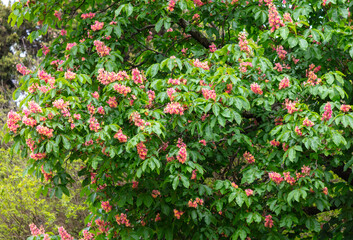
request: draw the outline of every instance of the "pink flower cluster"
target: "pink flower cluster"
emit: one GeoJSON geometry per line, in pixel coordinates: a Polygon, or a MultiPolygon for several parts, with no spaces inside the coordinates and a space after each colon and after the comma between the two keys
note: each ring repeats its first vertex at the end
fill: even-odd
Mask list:
{"type": "Polygon", "coordinates": [[[207,61],[203,62],[200,62],[199,59],[195,59],[193,62],[193,65],[196,67],[200,68],[204,70],[209,70],[208,62],[207,61]]]}
{"type": "Polygon", "coordinates": [[[269,174],[269,178],[277,184],[280,184],[283,180],[283,179],[280,173],[274,172],[270,172],[269,174]]]}
{"type": "Polygon", "coordinates": [[[151,124],[149,124],[149,123],[142,119],[141,118],[140,114],[136,111],[137,112],[133,112],[130,116],[130,118],[129,116],[130,121],[134,122],[135,126],[139,127],[142,130],[144,130],[145,127],[151,124]]]}
{"type": "Polygon", "coordinates": [[[142,142],[141,142],[136,145],[136,146],[139,157],[143,160],[145,160],[147,156],[148,151],[144,143],[142,142]]]}
{"type": "Polygon", "coordinates": [[[325,112],[323,113],[322,118],[321,120],[324,121],[328,121],[330,118],[331,120],[332,114],[331,104],[329,102],[327,103],[326,104],[324,108],[325,112]]]}
{"type": "Polygon", "coordinates": [[[313,86],[317,85],[318,84],[322,81],[320,78],[318,78],[314,71],[308,70],[306,76],[308,77],[308,81],[307,79],[306,84],[313,86]]]}
{"type": "Polygon", "coordinates": [[[168,83],[169,84],[176,85],[180,85],[180,83],[181,83],[179,79],[175,79],[169,78],[168,83]]]}
{"type": "Polygon", "coordinates": [[[293,185],[296,181],[292,176],[291,177],[289,172],[283,172],[284,178],[285,181],[291,185],[293,185]]]}
{"type": "Polygon", "coordinates": [[[298,126],[296,126],[295,129],[295,133],[300,136],[304,135],[303,134],[298,126]]]}
{"type": "Polygon", "coordinates": [[[69,104],[69,102],[65,102],[63,99],[59,99],[53,102],[53,106],[58,109],[62,109],[60,110],[67,108],[69,104]]]}
{"type": "Polygon", "coordinates": [[[93,19],[95,17],[95,13],[90,12],[90,13],[81,14],[81,18],[84,19],[89,19],[87,18],[93,19]]]}
{"type": "Polygon", "coordinates": [[[19,128],[19,125],[17,123],[21,120],[21,116],[17,113],[11,110],[8,114],[7,125],[10,130],[11,131],[15,133],[16,133],[18,128],[19,128]]]}
{"type": "Polygon", "coordinates": [[[96,118],[92,117],[89,119],[89,127],[91,131],[93,131],[98,132],[100,129],[101,128],[99,123],[98,122],[96,118]]]}
{"type": "Polygon", "coordinates": [[[216,45],[213,43],[209,46],[209,51],[212,53],[214,53],[217,49],[216,45]]]}
{"type": "Polygon", "coordinates": [[[105,85],[107,85],[115,81],[122,81],[126,79],[129,79],[129,77],[125,71],[119,71],[118,73],[112,72],[108,72],[103,69],[99,69],[98,72],[98,78],[97,76],[98,81],[105,85]]]}
{"type": "Polygon", "coordinates": [[[52,89],[56,87],[54,87],[55,82],[55,78],[51,76],[52,75],[47,73],[43,70],[39,70],[38,73],[38,78],[45,81],[45,83],[48,83],[52,89]]]}
{"type": "Polygon", "coordinates": [[[172,95],[177,92],[176,91],[174,88],[168,88],[167,90],[167,94],[171,102],[172,101],[173,101],[175,97],[175,96],[172,95]]]}
{"type": "Polygon", "coordinates": [[[153,198],[156,198],[161,195],[160,191],[156,190],[152,190],[152,194],[151,194],[153,198]]]}
{"type": "Polygon", "coordinates": [[[21,64],[17,64],[16,67],[18,72],[22,74],[23,75],[27,75],[31,73],[31,71],[21,64]]]}
{"type": "Polygon", "coordinates": [[[72,49],[72,47],[77,46],[77,43],[75,42],[73,43],[67,43],[66,50],[68,50],[68,51],[72,49]]]}
{"type": "Polygon", "coordinates": [[[74,80],[76,76],[76,73],[74,73],[69,70],[66,72],[65,73],[65,77],[64,75],[65,79],[70,80],[74,80]]]}
{"type": "Polygon", "coordinates": [[[47,46],[43,45],[42,47],[42,51],[44,55],[47,55],[50,51],[50,50],[47,46]]]}
{"type": "Polygon", "coordinates": [[[246,73],[248,68],[249,67],[253,67],[252,63],[250,62],[241,62],[240,65],[240,70],[242,73],[246,73]]]}
{"type": "Polygon", "coordinates": [[[174,10],[175,4],[176,4],[176,0],[170,0],[168,4],[167,10],[171,12],[175,11],[174,10]]]}
{"type": "Polygon", "coordinates": [[[201,205],[202,206],[204,202],[203,199],[197,198],[195,200],[191,199],[190,200],[189,199],[188,206],[193,208],[197,208],[198,205],[201,205]]]}
{"type": "Polygon", "coordinates": [[[92,240],[93,239],[95,235],[92,233],[91,233],[85,229],[82,233],[84,238],[82,239],[79,240],[92,240]]]}
{"type": "Polygon", "coordinates": [[[54,130],[44,126],[39,125],[38,127],[37,125],[36,131],[40,134],[45,136],[49,138],[53,137],[53,132],[54,130]]]}
{"type": "Polygon", "coordinates": [[[117,221],[118,225],[125,225],[127,227],[131,226],[130,225],[130,223],[128,219],[127,220],[127,215],[123,213],[119,214],[121,215],[116,215],[115,217],[116,219],[116,223],[117,221]]]}
{"type": "Polygon", "coordinates": [[[44,176],[44,179],[47,181],[51,180],[53,176],[53,174],[51,170],[49,173],[45,172],[44,167],[44,165],[41,166],[41,171],[44,176]]]}
{"type": "Polygon", "coordinates": [[[151,107],[152,106],[152,102],[153,102],[156,96],[155,97],[155,92],[153,90],[149,90],[147,93],[148,95],[148,99],[149,103],[148,101],[148,107],[151,107]]]}
{"type": "Polygon", "coordinates": [[[268,215],[265,217],[265,221],[264,226],[268,228],[272,228],[273,227],[273,223],[272,216],[270,215],[268,215]]]}
{"type": "Polygon", "coordinates": [[[109,201],[105,201],[104,203],[104,200],[101,204],[102,209],[106,211],[107,213],[111,211],[112,209],[112,207],[109,203],[109,201]]]}
{"type": "Polygon", "coordinates": [[[279,63],[275,63],[275,65],[274,70],[278,70],[276,71],[281,72],[285,69],[291,69],[289,65],[287,64],[288,65],[284,64],[282,65],[279,63]]]}
{"type": "Polygon", "coordinates": [[[33,223],[32,223],[28,226],[30,227],[31,235],[34,236],[38,236],[45,233],[45,231],[42,225],[38,230],[38,227],[33,223]]]}
{"type": "Polygon", "coordinates": [[[96,90],[93,94],[92,92],[92,97],[98,100],[99,98],[99,94],[96,90]]]}
{"type": "Polygon", "coordinates": [[[33,151],[30,155],[30,159],[31,158],[35,160],[40,160],[45,158],[46,157],[46,153],[33,153],[33,151]]]}
{"type": "Polygon", "coordinates": [[[283,15],[283,19],[285,22],[289,22],[292,23],[293,21],[291,17],[290,13],[284,13],[283,15]]]}
{"type": "Polygon", "coordinates": [[[134,189],[138,187],[139,182],[138,181],[134,181],[133,179],[132,184],[132,188],[134,188],[134,189]]]}
{"type": "Polygon", "coordinates": [[[299,62],[299,59],[297,59],[292,56],[292,59],[295,65],[296,64],[299,62]]]}
{"type": "Polygon", "coordinates": [[[177,209],[172,210],[174,211],[174,215],[177,219],[181,219],[180,218],[184,213],[184,212],[176,210],[177,209]]]}
{"type": "Polygon", "coordinates": [[[296,108],[296,101],[293,102],[288,100],[287,98],[285,101],[285,106],[289,114],[291,114],[297,111],[299,110],[296,108]]]}
{"type": "Polygon", "coordinates": [[[144,80],[143,76],[140,71],[136,68],[132,70],[132,80],[133,80],[135,84],[143,84],[143,80],[144,80]]]}
{"type": "Polygon", "coordinates": [[[95,24],[93,25],[91,25],[91,29],[94,31],[98,31],[102,29],[104,25],[104,22],[95,21],[95,24]]]}
{"type": "Polygon", "coordinates": [[[179,150],[177,157],[178,161],[183,164],[186,162],[187,158],[187,152],[186,147],[181,147],[179,150]]]}
{"type": "Polygon", "coordinates": [[[239,44],[240,49],[241,51],[249,54],[250,53],[250,49],[248,45],[247,36],[246,32],[240,32],[238,36],[239,44]]]}
{"type": "Polygon", "coordinates": [[[95,114],[95,109],[94,105],[92,105],[91,103],[87,105],[87,108],[89,112],[91,115],[95,114]]]}
{"type": "Polygon", "coordinates": [[[98,40],[95,40],[94,42],[94,46],[96,46],[96,49],[99,56],[102,57],[109,55],[110,51],[110,48],[108,47],[102,42],[98,40]]]}
{"type": "Polygon", "coordinates": [[[24,116],[23,115],[22,121],[25,125],[33,127],[37,124],[37,121],[34,119],[30,117],[24,116]]]}
{"type": "Polygon", "coordinates": [[[351,108],[351,106],[349,105],[341,105],[340,110],[343,112],[348,112],[351,108]]]}
{"type": "Polygon", "coordinates": [[[315,126],[314,125],[314,123],[310,120],[307,118],[306,117],[303,121],[303,125],[309,127],[315,126]]]}
{"type": "Polygon", "coordinates": [[[42,109],[36,102],[32,101],[31,100],[28,104],[29,110],[31,113],[42,113],[42,109]]]}
{"type": "Polygon", "coordinates": [[[203,139],[198,142],[200,143],[205,146],[206,146],[206,141],[203,139]]]}
{"type": "Polygon", "coordinates": [[[279,84],[279,88],[280,90],[286,88],[290,86],[290,80],[286,77],[284,77],[279,84]]]}
{"type": "Polygon", "coordinates": [[[179,115],[183,115],[184,113],[184,109],[180,103],[176,102],[170,102],[172,103],[168,103],[167,105],[164,109],[164,113],[174,114],[179,115]]]}
{"type": "Polygon", "coordinates": [[[281,60],[285,60],[287,52],[287,51],[284,50],[283,46],[277,46],[276,51],[278,55],[278,56],[281,60]]]}
{"type": "Polygon", "coordinates": [[[285,26],[278,13],[276,6],[274,4],[270,4],[269,7],[269,24],[271,28],[271,33],[280,27],[285,26]]]}
{"type": "Polygon", "coordinates": [[[117,91],[119,93],[124,95],[125,96],[129,93],[131,92],[131,88],[120,84],[115,84],[113,87],[115,91],[117,91]]]}
{"type": "Polygon", "coordinates": [[[251,189],[245,189],[245,192],[248,197],[252,195],[253,195],[253,190],[251,189]]]}
{"type": "Polygon", "coordinates": [[[106,101],[111,108],[116,108],[118,104],[116,98],[117,97],[109,97],[109,99],[110,100],[106,101]]]}
{"type": "Polygon", "coordinates": [[[230,83],[229,85],[228,83],[225,91],[226,93],[230,94],[233,88],[233,85],[230,83]]]}
{"type": "Polygon", "coordinates": [[[61,22],[62,18],[62,13],[56,10],[55,11],[54,16],[58,18],[58,20],[60,20],[61,22]]]}
{"type": "Polygon", "coordinates": [[[108,224],[110,223],[103,221],[105,220],[100,219],[96,219],[95,222],[98,227],[98,230],[101,231],[96,234],[98,235],[102,233],[107,233],[109,230],[108,224]]]}
{"type": "Polygon", "coordinates": [[[216,100],[216,94],[215,90],[211,90],[203,88],[202,91],[202,93],[204,97],[206,100],[211,99],[216,100]]]}
{"type": "Polygon", "coordinates": [[[256,83],[252,83],[250,86],[251,90],[256,94],[262,95],[263,93],[263,92],[260,85],[256,83]]]}
{"type": "Polygon", "coordinates": [[[121,144],[122,143],[127,142],[127,136],[123,134],[122,130],[120,128],[119,130],[114,136],[114,138],[117,138],[121,144]]]}
{"type": "Polygon", "coordinates": [[[197,178],[197,169],[195,169],[192,171],[191,180],[193,180],[197,178]]]}
{"type": "Polygon", "coordinates": [[[62,240],[74,240],[74,238],[68,233],[67,232],[63,227],[60,227],[58,228],[59,234],[62,240]]]}
{"type": "Polygon", "coordinates": [[[274,139],[270,141],[270,144],[273,146],[278,147],[280,144],[280,142],[275,140],[276,139],[274,139]]]}
{"type": "Polygon", "coordinates": [[[28,147],[29,147],[31,151],[35,151],[33,150],[36,149],[35,142],[32,138],[28,138],[27,140],[26,138],[26,143],[28,147]]]}
{"type": "Polygon", "coordinates": [[[103,107],[101,105],[99,108],[98,106],[97,112],[102,115],[105,115],[105,111],[103,107]]]}
{"type": "Polygon", "coordinates": [[[204,3],[200,0],[193,0],[194,4],[198,7],[200,7],[204,5],[206,3],[204,3]]]}
{"type": "Polygon", "coordinates": [[[250,153],[246,151],[243,155],[243,156],[248,163],[251,164],[255,162],[255,160],[254,156],[250,153]]]}

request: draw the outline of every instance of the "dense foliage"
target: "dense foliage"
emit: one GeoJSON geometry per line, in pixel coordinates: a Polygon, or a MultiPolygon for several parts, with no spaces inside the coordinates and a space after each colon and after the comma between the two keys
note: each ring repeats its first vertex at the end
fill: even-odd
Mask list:
{"type": "MultiPolygon", "coordinates": [[[[80,197],[79,178],[73,188],[71,188],[72,194],[70,197],[65,196],[61,199],[39,196],[37,196],[38,187],[42,185],[39,179],[29,175],[23,177],[23,172],[26,167],[26,160],[16,155],[10,156],[10,143],[7,145],[0,145],[0,235],[0,239],[13,240],[25,240],[30,234],[29,224],[33,223],[39,226],[43,226],[49,231],[57,231],[57,227],[64,226],[72,235],[77,236],[84,226],[83,220],[88,214],[86,207],[83,203],[83,199],[80,197]]],[[[2,129],[3,125],[6,121],[6,115],[10,109],[16,108],[15,103],[9,103],[0,91],[0,128],[2,129]]],[[[6,133],[2,130],[0,133],[1,140],[6,133]]],[[[77,167],[80,165],[76,164],[72,166],[77,167]]]]}
{"type": "MultiPolygon", "coordinates": [[[[344,0],[248,0],[226,0],[114,1],[108,0],[56,1],[52,0],[32,1],[21,0],[14,4],[9,22],[20,25],[23,19],[39,23],[42,29],[29,35],[33,41],[52,28],[61,29],[61,36],[57,37],[49,48],[42,48],[45,58],[38,70],[33,73],[21,65],[17,68],[24,76],[15,97],[22,91],[30,93],[22,103],[26,108],[20,113],[10,112],[7,125],[14,140],[13,150],[31,158],[28,162],[30,172],[42,173],[49,182],[42,190],[58,196],[69,195],[68,186],[74,182],[67,169],[77,158],[85,163],[79,174],[84,177],[83,190],[92,213],[83,232],[83,239],[284,239],[307,238],[333,239],[352,238],[353,233],[352,188],[352,140],[353,116],[351,108],[353,56],[351,17],[352,3],[344,0]],[[326,217],[318,221],[319,212],[327,212],[326,217]]],[[[32,226],[33,239],[51,238],[32,226]]],[[[62,239],[72,239],[64,229],[60,227],[59,234],[62,239]]]]}

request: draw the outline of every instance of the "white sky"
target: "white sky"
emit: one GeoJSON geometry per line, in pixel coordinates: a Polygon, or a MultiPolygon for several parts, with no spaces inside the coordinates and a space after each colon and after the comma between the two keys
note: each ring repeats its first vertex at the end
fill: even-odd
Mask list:
{"type": "Polygon", "coordinates": [[[7,6],[9,1],[10,0],[0,0],[7,6]]]}

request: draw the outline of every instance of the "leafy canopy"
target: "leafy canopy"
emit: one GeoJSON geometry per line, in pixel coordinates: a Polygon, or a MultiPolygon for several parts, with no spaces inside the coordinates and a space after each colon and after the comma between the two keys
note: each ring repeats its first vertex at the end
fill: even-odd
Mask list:
{"type": "MultiPolygon", "coordinates": [[[[83,190],[92,213],[87,220],[89,227],[84,231],[85,239],[227,239],[260,239],[331,238],[338,239],[352,237],[352,140],[353,116],[351,108],[353,56],[351,18],[352,2],[341,0],[284,1],[270,0],[220,0],[120,1],[101,0],[67,1],[21,1],[14,4],[9,20],[14,25],[20,25],[24,19],[38,23],[42,28],[30,35],[31,40],[37,39],[52,27],[62,31],[51,45],[42,49],[45,58],[36,72],[31,72],[19,65],[19,70],[25,75],[15,97],[22,91],[30,93],[21,104],[26,108],[20,113],[10,113],[7,126],[11,130],[7,138],[14,137],[13,150],[29,157],[29,172],[43,173],[48,181],[43,190],[59,197],[63,194],[70,195],[67,187],[73,180],[65,168],[79,158],[84,162],[80,175],[84,177],[83,190]],[[317,218],[320,212],[326,212],[325,218],[317,218]]],[[[58,229],[62,239],[66,232],[62,229],[58,229]]]]}

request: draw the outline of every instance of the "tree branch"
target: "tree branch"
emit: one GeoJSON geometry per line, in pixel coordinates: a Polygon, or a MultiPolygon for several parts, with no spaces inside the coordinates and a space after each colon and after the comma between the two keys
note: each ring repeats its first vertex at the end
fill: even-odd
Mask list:
{"type": "MultiPolygon", "coordinates": [[[[188,31],[192,37],[207,49],[209,49],[209,47],[211,44],[211,43],[202,33],[198,31],[194,28],[193,28],[189,31],[188,31]]],[[[185,31],[189,24],[186,20],[182,19],[180,19],[178,23],[178,25],[182,27],[185,31]]]]}

